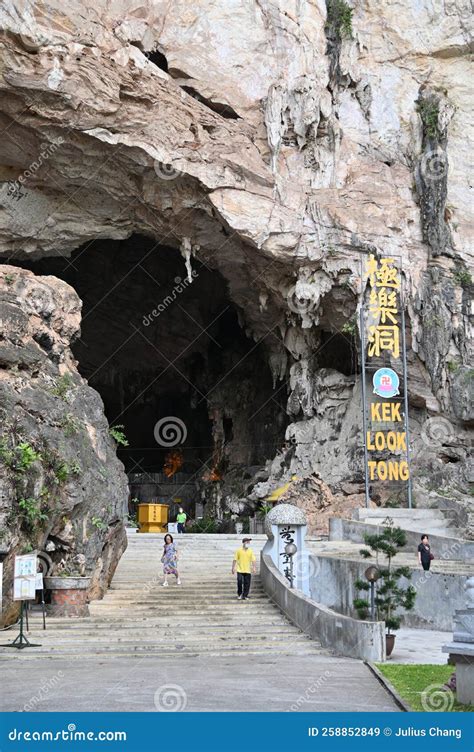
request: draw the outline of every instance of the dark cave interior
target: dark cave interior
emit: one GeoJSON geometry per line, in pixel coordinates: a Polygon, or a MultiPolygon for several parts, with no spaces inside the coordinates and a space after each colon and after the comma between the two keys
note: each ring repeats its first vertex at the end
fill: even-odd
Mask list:
{"type": "MultiPolygon", "coordinates": [[[[70,258],[54,257],[17,263],[37,274],[53,275],[71,284],[83,302],[81,335],[72,345],[80,373],[101,396],[110,425],[122,427],[129,446],[119,446],[118,453],[128,474],[141,474],[156,480],[156,475],[212,481],[222,479],[229,469],[241,468],[246,475],[272,457],[284,441],[286,389],[274,388],[264,346],[248,339],[239,323],[239,313],[229,298],[226,283],[220,274],[193,259],[192,282],[188,282],[184,259],[176,249],[159,245],[151,238],[135,235],[125,240],[96,240],[76,250],[70,258]]],[[[167,496],[157,487],[143,493],[152,497],[167,496]]]]}

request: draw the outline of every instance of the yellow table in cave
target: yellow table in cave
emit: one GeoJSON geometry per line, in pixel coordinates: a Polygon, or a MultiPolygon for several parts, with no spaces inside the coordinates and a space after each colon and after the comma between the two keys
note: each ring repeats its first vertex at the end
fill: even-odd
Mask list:
{"type": "Polygon", "coordinates": [[[147,504],[138,504],[138,513],[139,533],[165,533],[167,529],[166,526],[168,522],[168,513],[169,507],[165,504],[147,503],[147,504]]]}

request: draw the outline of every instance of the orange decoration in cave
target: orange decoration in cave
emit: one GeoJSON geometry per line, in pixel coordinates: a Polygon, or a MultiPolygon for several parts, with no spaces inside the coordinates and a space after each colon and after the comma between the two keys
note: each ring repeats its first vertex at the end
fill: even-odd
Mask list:
{"type": "Polygon", "coordinates": [[[184,462],[183,453],[178,449],[174,449],[169,451],[165,458],[163,469],[163,471],[167,478],[171,478],[182,466],[184,462]]]}
{"type": "Polygon", "coordinates": [[[207,472],[201,477],[205,481],[217,481],[222,480],[223,476],[217,469],[218,468],[214,467],[209,471],[207,472]]]}

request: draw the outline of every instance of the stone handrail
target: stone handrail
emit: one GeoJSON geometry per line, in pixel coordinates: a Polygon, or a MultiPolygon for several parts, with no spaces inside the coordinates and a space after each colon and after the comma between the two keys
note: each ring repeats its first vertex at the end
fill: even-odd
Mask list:
{"type": "Polygon", "coordinates": [[[341,655],[372,661],[385,661],[385,622],[376,622],[362,621],[339,614],[313,600],[300,591],[290,588],[287,580],[274,565],[270,556],[262,552],[260,574],[264,589],[269,596],[295,625],[299,627],[304,633],[319,641],[323,647],[329,648],[341,655]]]}

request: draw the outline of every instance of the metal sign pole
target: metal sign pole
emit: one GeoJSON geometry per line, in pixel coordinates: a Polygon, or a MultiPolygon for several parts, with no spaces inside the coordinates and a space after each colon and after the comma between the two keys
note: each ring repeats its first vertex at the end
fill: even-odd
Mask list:
{"type": "Polygon", "coordinates": [[[362,303],[360,311],[360,326],[361,348],[361,364],[362,386],[362,411],[363,423],[364,445],[364,464],[365,486],[365,503],[367,509],[370,504],[369,488],[368,465],[367,434],[366,396],[366,371],[365,348],[365,326],[364,307],[362,303]]]}
{"type": "Polygon", "coordinates": [[[401,318],[402,340],[403,379],[404,397],[404,426],[406,442],[406,456],[408,471],[407,489],[408,503],[408,508],[412,510],[412,492],[411,477],[410,454],[410,442],[408,416],[408,398],[407,375],[406,337],[405,328],[405,319],[404,296],[401,295],[401,318]]]}
{"type": "Polygon", "coordinates": [[[24,633],[23,622],[24,624],[24,602],[22,599],[21,603],[20,614],[20,631],[18,635],[13,642],[8,644],[4,644],[3,647],[8,647],[12,648],[23,649],[28,647],[32,647],[41,646],[38,644],[34,644],[29,641],[24,633]]]}
{"type": "Polygon", "coordinates": [[[43,626],[43,630],[46,630],[46,619],[45,604],[44,593],[44,589],[42,589],[41,592],[41,598],[42,614],[43,626]]]}

